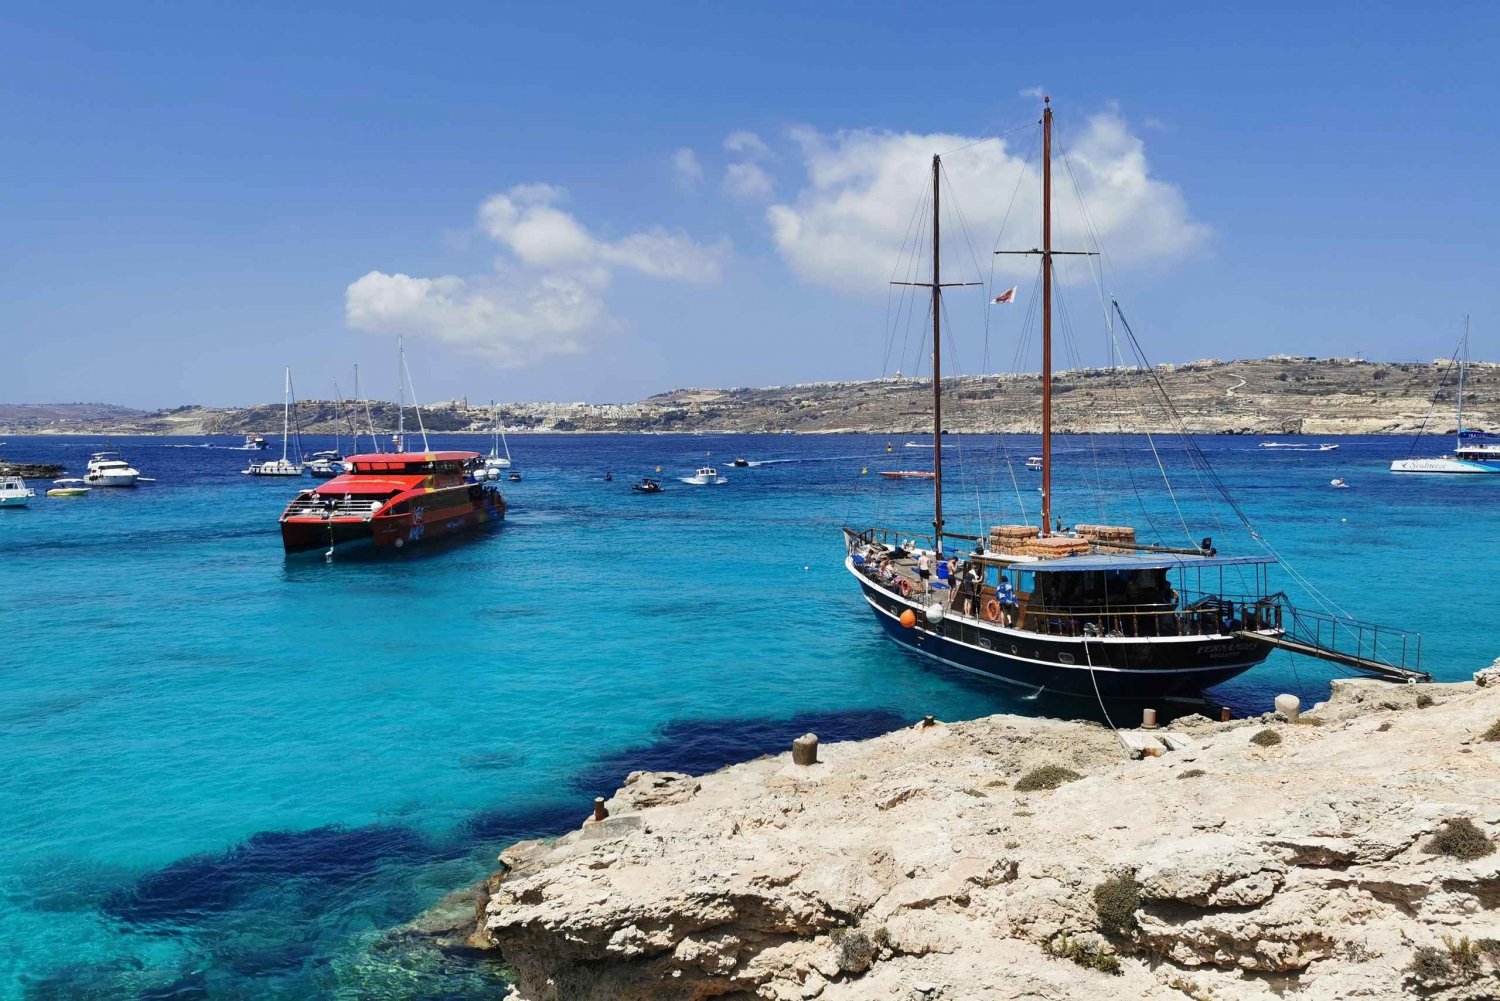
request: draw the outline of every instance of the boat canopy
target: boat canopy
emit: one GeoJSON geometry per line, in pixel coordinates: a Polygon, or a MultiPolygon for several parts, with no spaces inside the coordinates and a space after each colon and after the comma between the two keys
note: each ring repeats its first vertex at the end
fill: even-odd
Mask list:
{"type": "Polygon", "coordinates": [[[1119,571],[1158,569],[1197,569],[1215,567],[1274,564],[1278,561],[1272,556],[1203,556],[1173,553],[1131,553],[1115,555],[1090,555],[1067,557],[1013,565],[1013,569],[1040,572],[1119,571]]]}

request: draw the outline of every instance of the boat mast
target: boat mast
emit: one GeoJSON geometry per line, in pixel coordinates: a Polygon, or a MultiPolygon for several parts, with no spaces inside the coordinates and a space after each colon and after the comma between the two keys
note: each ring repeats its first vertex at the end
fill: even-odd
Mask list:
{"type": "Polygon", "coordinates": [[[404,349],[402,337],[398,334],[398,354],[399,358],[398,373],[398,426],[396,434],[396,451],[404,451],[404,400],[405,376],[404,349]]]}
{"type": "Polygon", "coordinates": [[[287,462],[287,449],[290,424],[289,420],[290,382],[290,370],[287,366],[284,377],[284,417],[283,440],[283,451],[282,462],[284,466],[287,462]]]}
{"type": "Polygon", "coordinates": [[[999,254],[1040,255],[1042,262],[1042,430],[1041,537],[1052,533],[1051,483],[1052,479],[1052,308],[1052,259],[1056,256],[1096,256],[1098,252],[1053,250],[1051,242],[1051,140],[1053,115],[1049,96],[1044,96],[1043,133],[1042,220],[1042,248],[1017,251],[995,251],[999,254]]]}
{"type": "Polygon", "coordinates": [[[940,156],[934,155],[932,159],[932,191],[933,213],[932,236],[932,309],[933,329],[932,362],[934,403],[933,444],[934,491],[934,550],[940,557],[943,550],[942,464],[941,445],[942,419],[941,394],[941,325],[940,224],[939,198],[940,186],[940,156]]]}
{"type": "Polygon", "coordinates": [[[1044,97],[1043,134],[1043,172],[1042,195],[1043,220],[1042,273],[1042,437],[1041,506],[1041,536],[1046,537],[1051,531],[1052,424],[1051,289],[1052,278],[1051,245],[1051,132],[1053,115],[1049,97],[1044,97]]]}
{"type": "Polygon", "coordinates": [[[1466,375],[1466,367],[1468,355],[1469,325],[1469,315],[1465,314],[1465,329],[1459,361],[1458,405],[1457,410],[1457,431],[1456,448],[1463,448],[1463,409],[1466,375]]]}

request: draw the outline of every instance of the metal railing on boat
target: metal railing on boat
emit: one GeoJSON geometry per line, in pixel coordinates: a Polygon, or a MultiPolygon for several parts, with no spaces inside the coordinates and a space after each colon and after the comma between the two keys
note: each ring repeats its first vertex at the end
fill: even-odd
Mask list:
{"type": "Polygon", "coordinates": [[[284,513],[288,517],[311,517],[318,518],[351,517],[368,518],[384,503],[379,499],[367,498],[311,496],[295,498],[284,513]]]}

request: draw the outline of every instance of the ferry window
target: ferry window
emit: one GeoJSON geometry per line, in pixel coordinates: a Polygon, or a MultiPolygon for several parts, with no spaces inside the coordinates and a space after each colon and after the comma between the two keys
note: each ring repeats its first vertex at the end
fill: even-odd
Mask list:
{"type": "Polygon", "coordinates": [[[1030,593],[1035,592],[1036,588],[1035,573],[1031,571],[1022,571],[1019,575],[1019,585],[1018,590],[1023,593],[1030,593]]]}

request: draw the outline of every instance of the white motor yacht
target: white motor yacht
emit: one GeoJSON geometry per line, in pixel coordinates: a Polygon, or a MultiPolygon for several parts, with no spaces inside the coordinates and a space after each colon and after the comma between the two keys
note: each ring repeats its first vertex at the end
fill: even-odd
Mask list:
{"type": "Polygon", "coordinates": [[[84,482],[91,487],[135,487],[140,477],[140,472],[125,461],[115,452],[99,452],[92,455],[87,465],[84,482]]]}
{"type": "Polygon", "coordinates": [[[693,476],[681,478],[681,482],[691,485],[722,485],[728,482],[727,478],[720,476],[715,467],[699,467],[693,476]]]}
{"type": "Polygon", "coordinates": [[[1033,456],[1026,459],[1025,464],[1025,468],[1034,471],[1041,471],[1043,468],[1043,459],[1039,456],[1033,456]]]}
{"type": "Polygon", "coordinates": [[[27,487],[20,477],[8,476],[0,479],[0,507],[23,507],[27,505],[30,499],[36,496],[35,490],[27,487]]]}

